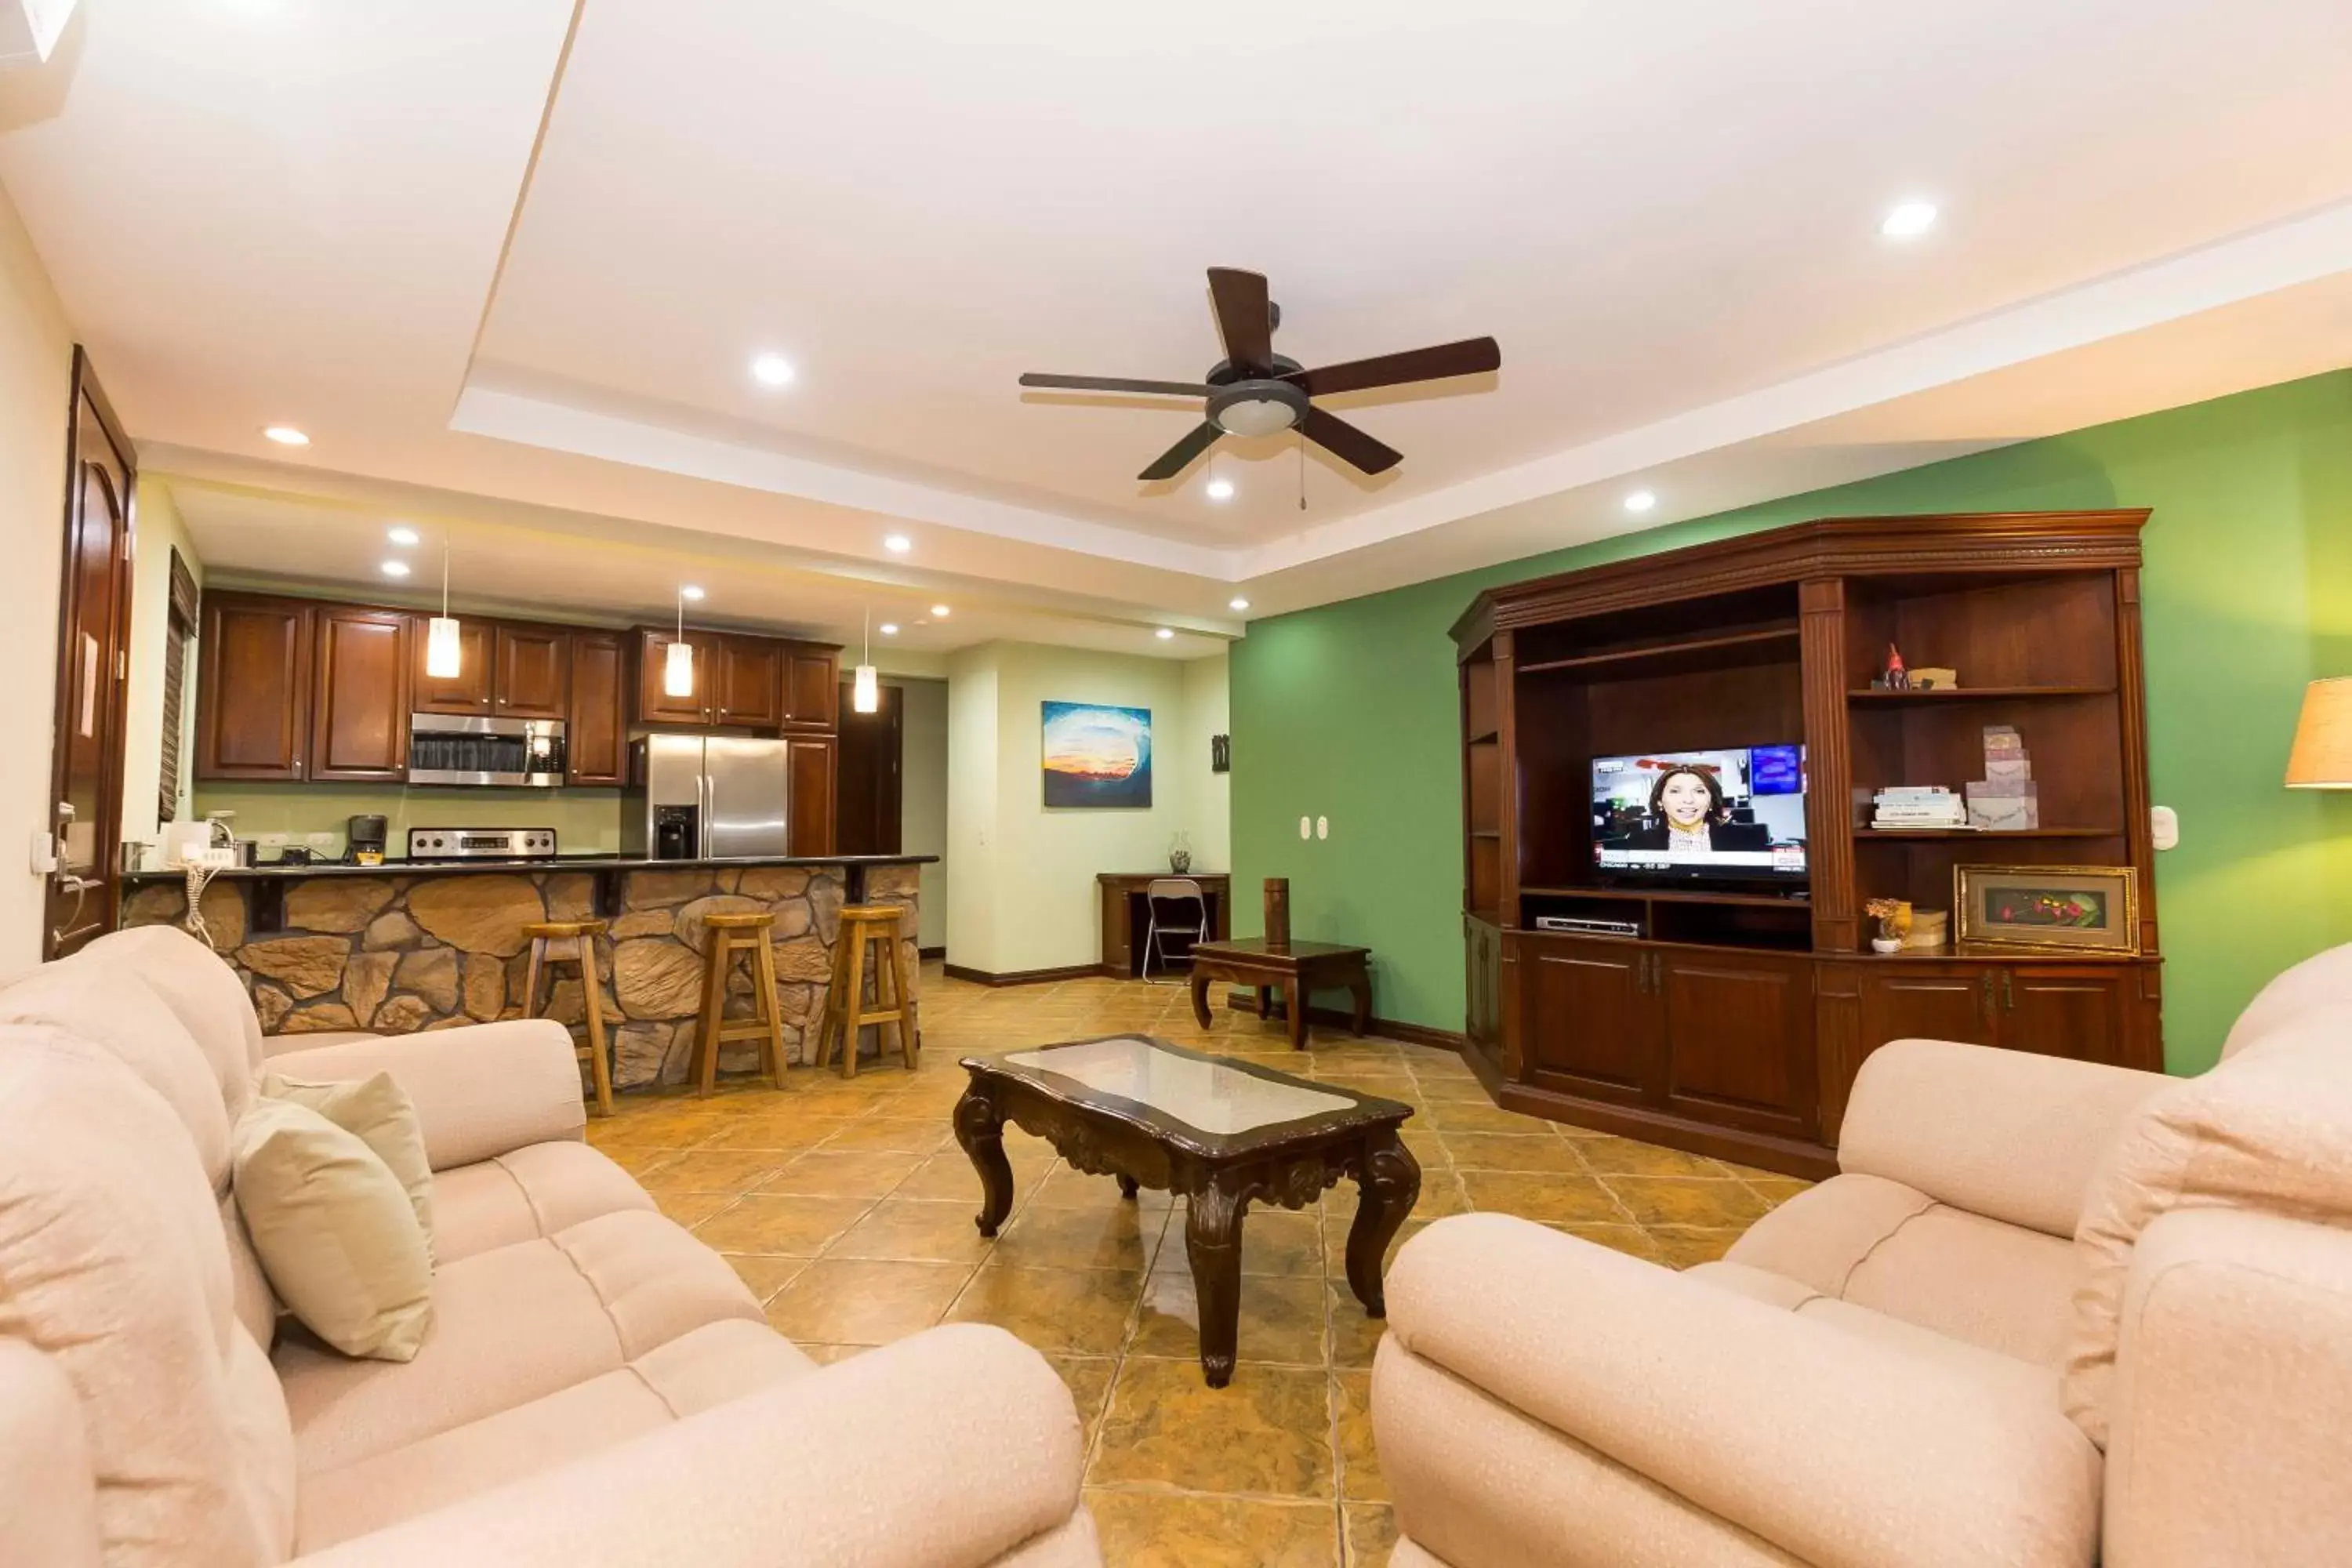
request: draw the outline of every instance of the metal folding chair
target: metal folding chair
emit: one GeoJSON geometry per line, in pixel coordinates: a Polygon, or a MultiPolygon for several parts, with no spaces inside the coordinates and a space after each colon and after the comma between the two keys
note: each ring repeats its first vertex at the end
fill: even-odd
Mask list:
{"type": "Polygon", "coordinates": [[[1155,957],[1163,974],[1167,973],[1172,957],[1187,957],[1191,943],[1204,939],[1206,932],[1206,907],[1204,891],[1197,880],[1188,878],[1167,878],[1151,879],[1145,891],[1150,915],[1140,973],[1142,978],[1150,983],[1155,957]],[[1184,953],[1171,954],[1163,944],[1168,939],[1181,937],[1185,942],[1184,953]]]}

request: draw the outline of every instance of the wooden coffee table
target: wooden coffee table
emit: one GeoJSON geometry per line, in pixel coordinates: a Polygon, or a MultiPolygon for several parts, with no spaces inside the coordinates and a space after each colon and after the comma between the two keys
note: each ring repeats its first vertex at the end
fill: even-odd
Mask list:
{"type": "Polygon", "coordinates": [[[1398,1133],[1412,1107],[1234,1059],[1206,1056],[1146,1036],[1122,1035],[961,1060],[971,1080],[953,1112],[955,1136],[980,1173],[985,1197],[976,1222],[982,1237],[993,1237],[1013,1208],[1013,1176],[1001,1140],[1007,1121],[1046,1141],[1076,1170],[1116,1177],[1123,1196],[1131,1199],[1143,1185],[1187,1199],[1186,1246],[1200,1311],[1200,1357],[1208,1385],[1222,1388],[1231,1379],[1236,1352],[1243,1219],[1252,1202],[1302,1209],[1345,1176],[1357,1181],[1360,1197],[1347,1245],[1347,1279],[1370,1317],[1384,1316],[1381,1268],[1389,1244],[1418,1199],[1421,1169],[1398,1133]]]}
{"type": "Polygon", "coordinates": [[[1255,938],[1194,943],[1190,950],[1191,994],[1195,1018],[1204,1029],[1212,1026],[1213,1017],[1206,996],[1211,982],[1218,979],[1255,987],[1261,1017],[1268,1016],[1269,992],[1279,987],[1285,994],[1289,1038],[1294,1048],[1304,1048],[1309,995],[1315,988],[1347,986],[1354,1000],[1353,1034],[1364,1035],[1370,1020],[1370,991],[1368,968],[1369,948],[1296,940],[1277,946],[1255,938]]]}

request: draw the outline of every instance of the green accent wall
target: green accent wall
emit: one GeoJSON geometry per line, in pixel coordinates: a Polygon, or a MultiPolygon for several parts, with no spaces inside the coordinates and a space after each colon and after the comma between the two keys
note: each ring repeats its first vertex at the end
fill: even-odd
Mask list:
{"type": "MultiPolygon", "coordinates": [[[[1233,850],[1237,889],[1287,876],[1297,935],[1371,946],[1378,1015],[1452,1030],[1463,1026],[1458,703],[1449,626],[1482,588],[1824,516],[2147,506],[2143,602],[2153,799],[2179,813],[2182,845],[2158,856],[2157,893],[2166,965],[2166,1063],[2176,1073],[2210,1066],[2235,1014],[2272,973],[2324,947],[2352,941],[2352,793],[2286,791],[2279,781],[2305,684],[2318,676],[2352,674],[2352,372],[2340,372],[1971,456],[1254,623],[1231,655],[1233,850]],[[1328,816],[1329,838],[1300,840],[1300,816],[1328,816]]],[[[1255,898],[1236,899],[1236,934],[1260,929],[1255,898]]]]}

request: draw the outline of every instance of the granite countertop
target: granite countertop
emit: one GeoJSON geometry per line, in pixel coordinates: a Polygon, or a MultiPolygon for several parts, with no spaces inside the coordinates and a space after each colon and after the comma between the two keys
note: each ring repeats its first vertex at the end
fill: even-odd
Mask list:
{"type": "MultiPolygon", "coordinates": [[[[283,879],[345,876],[428,876],[510,873],[520,871],[563,872],[638,871],[703,868],[881,866],[936,863],[938,855],[776,856],[664,860],[639,857],[560,854],[551,858],[446,861],[389,859],[378,866],[359,866],[336,861],[295,865],[270,864],[224,868],[212,874],[215,881],[283,879]]],[[[182,880],[182,868],[160,868],[126,873],[122,880],[132,885],[182,880]]]]}

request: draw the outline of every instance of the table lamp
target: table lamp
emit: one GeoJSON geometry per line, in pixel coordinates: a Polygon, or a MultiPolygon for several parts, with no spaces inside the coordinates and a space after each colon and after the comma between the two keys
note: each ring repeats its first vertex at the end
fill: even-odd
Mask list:
{"type": "Polygon", "coordinates": [[[2285,784],[2291,788],[2352,789],[2352,676],[2312,680],[2306,689],[2286,769],[2285,784]]]}

